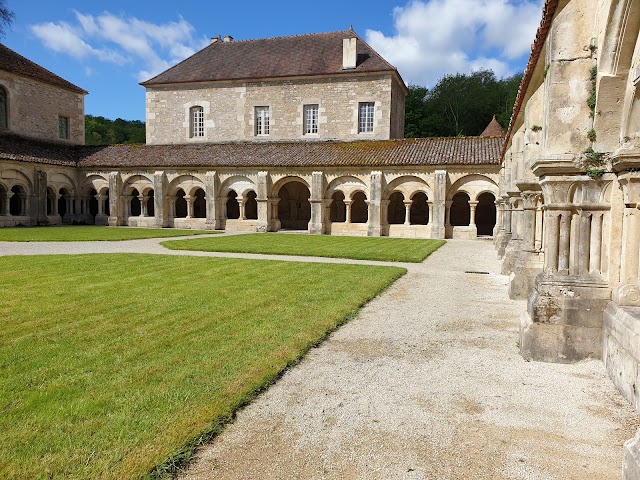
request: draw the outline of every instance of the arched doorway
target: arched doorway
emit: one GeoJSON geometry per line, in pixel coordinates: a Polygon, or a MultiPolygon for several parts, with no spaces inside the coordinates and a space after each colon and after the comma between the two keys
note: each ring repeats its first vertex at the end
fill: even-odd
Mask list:
{"type": "Polygon", "coordinates": [[[362,192],[357,192],[352,196],[351,211],[351,223],[366,223],[368,220],[368,206],[366,202],[366,195],[362,192]]]}
{"type": "Polygon", "coordinates": [[[130,214],[130,216],[140,216],[141,214],[141,203],[139,197],[139,193],[137,189],[133,189],[131,193],[130,214]]]}
{"type": "Polygon", "coordinates": [[[146,201],[146,214],[147,216],[151,217],[155,216],[154,205],[154,190],[152,189],[148,191],[146,201]]]}
{"type": "Polygon", "coordinates": [[[69,202],[70,204],[69,192],[65,188],[59,189],[58,206],[58,213],[62,219],[69,211],[69,202]]]}
{"type": "Polygon", "coordinates": [[[405,220],[406,213],[406,209],[404,203],[404,195],[400,192],[395,192],[390,195],[389,200],[388,211],[388,224],[404,224],[405,220]]]}
{"type": "Polygon", "coordinates": [[[244,205],[245,213],[245,218],[249,220],[257,220],[258,216],[257,209],[257,199],[256,201],[257,196],[254,191],[250,191],[246,194],[245,207],[244,205]]]}
{"type": "Polygon", "coordinates": [[[426,194],[422,192],[419,192],[413,195],[410,210],[410,224],[415,225],[427,225],[429,222],[429,214],[428,199],[426,194]]]}
{"type": "Polygon", "coordinates": [[[233,189],[227,194],[226,211],[226,219],[240,219],[240,210],[239,203],[237,200],[237,194],[233,189]]]}
{"type": "Polygon", "coordinates": [[[294,180],[287,183],[280,188],[278,195],[280,199],[278,206],[278,218],[281,224],[281,229],[307,230],[311,217],[310,192],[306,185],[299,181],[294,180]]]}
{"type": "Polygon", "coordinates": [[[496,215],[495,196],[489,192],[483,192],[478,198],[478,203],[476,209],[475,221],[477,228],[477,235],[492,235],[496,220],[496,215]]]}
{"type": "Polygon", "coordinates": [[[92,189],[89,194],[89,211],[90,215],[94,217],[98,215],[99,209],[98,199],[96,197],[97,193],[95,189],[92,189]]]}
{"type": "Polygon", "coordinates": [[[185,193],[183,189],[179,189],[176,194],[175,205],[175,218],[187,218],[187,202],[185,198],[185,193]]]}
{"type": "Polygon", "coordinates": [[[10,204],[10,215],[15,216],[21,216],[26,215],[26,199],[27,195],[26,191],[23,186],[18,185],[12,187],[11,191],[13,194],[9,202],[10,204]]]}
{"type": "Polygon", "coordinates": [[[453,226],[470,226],[470,207],[469,202],[470,198],[468,194],[464,192],[458,192],[453,196],[450,211],[450,224],[453,226]]]}
{"type": "Polygon", "coordinates": [[[203,189],[199,188],[194,192],[194,218],[206,218],[206,208],[205,193],[203,189]]]}

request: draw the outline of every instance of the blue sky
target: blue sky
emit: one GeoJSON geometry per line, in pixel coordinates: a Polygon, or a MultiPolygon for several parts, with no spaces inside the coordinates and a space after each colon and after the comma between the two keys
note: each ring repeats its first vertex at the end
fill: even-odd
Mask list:
{"type": "Polygon", "coordinates": [[[345,30],[350,26],[400,71],[406,83],[431,86],[444,74],[491,68],[501,77],[523,71],[541,14],[542,0],[325,0],[314,4],[297,1],[262,1],[190,2],[131,0],[71,0],[55,2],[48,0],[7,0],[7,6],[16,13],[14,23],[2,41],[9,47],[90,92],[85,99],[86,114],[144,120],[144,88],[138,84],[204,47],[212,36],[230,35],[239,40],[297,34],[345,30]]]}

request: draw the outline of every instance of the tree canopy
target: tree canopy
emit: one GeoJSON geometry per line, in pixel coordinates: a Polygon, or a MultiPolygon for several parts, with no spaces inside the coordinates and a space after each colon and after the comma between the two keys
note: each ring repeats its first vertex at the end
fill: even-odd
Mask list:
{"type": "Polygon", "coordinates": [[[120,118],[113,120],[100,116],[85,115],[85,144],[90,145],[127,144],[138,144],[145,143],[145,123],[137,120],[124,120],[120,118]]]}
{"type": "Polygon", "coordinates": [[[494,115],[500,124],[506,129],[510,118],[520,82],[522,78],[521,74],[498,80],[493,72],[486,69],[469,74],[446,75],[430,90],[423,86],[410,85],[405,105],[405,138],[444,136],[470,136],[479,135],[489,123],[494,115]]]}
{"type": "Polygon", "coordinates": [[[6,5],[6,0],[0,0],[0,38],[4,37],[6,33],[6,29],[10,27],[13,21],[15,15],[6,5]]]}

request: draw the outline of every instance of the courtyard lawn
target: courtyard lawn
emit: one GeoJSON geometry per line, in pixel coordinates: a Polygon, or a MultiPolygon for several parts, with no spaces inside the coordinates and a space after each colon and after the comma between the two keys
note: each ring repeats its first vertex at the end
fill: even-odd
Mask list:
{"type": "Polygon", "coordinates": [[[72,241],[114,241],[185,236],[204,234],[222,233],[213,231],[169,229],[137,228],[124,227],[84,226],[61,226],[0,228],[0,241],[27,242],[72,241]]]}
{"type": "Polygon", "coordinates": [[[269,254],[342,258],[364,260],[419,263],[445,243],[443,240],[410,239],[379,237],[361,237],[262,233],[258,234],[237,235],[215,238],[206,238],[170,241],[161,242],[164,247],[176,250],[193,250],[197,251],[269,254]]]}
{"type": "Polygon", "coordinates": [[[0,355],[0,478],[124,478],[159,477],[189,456],[194,446],[216,434],[233,413],[335,327],[351,317],[364,304],[405,272],[402,268],[148,255],[119,254],[58,256],[0,257],[0,355]]]}

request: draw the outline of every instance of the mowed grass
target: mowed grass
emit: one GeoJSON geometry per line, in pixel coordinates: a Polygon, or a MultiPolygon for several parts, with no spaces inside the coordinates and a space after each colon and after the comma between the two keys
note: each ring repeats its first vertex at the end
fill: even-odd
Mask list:
{"type": "Polygon", "coordinates": [[[76,226],[19,227],[0,228],[0,241],[27,242],[70,241],[115,241],[154,238],[162,238],[217,233],[221,232],[191,230],[169,229],[139,228],[122,227],[90,226],[80,225],[76,226]]]}
{"type": "Polygon", "coordinates": [[[0,323],[0,478],[133,478],[156,476],[175,461],[188,457],[194,445],[218,431],[232,413],[339,324],[352,316],[360,307],[405,272],[402,268],[146,255],[120,254],[59,256],[0,257],[0,323]]]}
{"type": "Polygon", "coordinates": [[[442,240],[410,239],[379,237],[361,237],[314,235],[261,233],[220,237],[169,241],[161,242],[164,247],[176,250],[190,250],[216,252],[225,252],[327,257],[365,260],[399,262],[421,262],[446,242],[442,240]]]}

